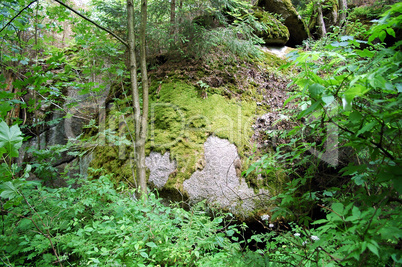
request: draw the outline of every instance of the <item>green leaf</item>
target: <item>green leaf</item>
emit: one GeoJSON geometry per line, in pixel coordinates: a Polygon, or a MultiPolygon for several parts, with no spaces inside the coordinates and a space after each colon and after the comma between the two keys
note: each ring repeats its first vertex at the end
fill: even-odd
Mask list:
{"type": "Polygon", "coordinates": [[[323,102],[319,101],[315,101],[317,102],[313,103],[310,107],[305,110],[304,110],[297,116],[300,118],[309,114],[316,110],[320,105],[323,102]]]}
{"type": "Polygon", "coordinates": [[[124,72],[124,70],[120,69],[118,69],[117,68],[116,73],[118,76],[123,76],[124,72]]]}
{"type": "Polygon", "coordinates": [[[19,195],[17,188],[14,185],[11,181],[7,182],[6,182],[0,185],[0,189],[2,189],[3,190],[0,195],[1,198],[10,199],[10,200],[19,195]]]}
{"type": "Polygon", "coordinates": [[[157,248],[158,246],[153,242],[148,242],[145,244],[149,247],[153,248],[157,248]]]}
{"type": "Polygon", "coordinates": [[[376,121],[371,121],[371,122],[366,124],[357,132],[356,136],[360,135],[361,134],[371,130],[377,123],[376,121]]]}
{"type": "Polygon", "coordinates": [[[0,123],[0,148],[5,148],[6,152],[7,153],[8,153],[10,157],[18,157],[18,149],[21,147],[23,138],[22,137],[22,133],[17,125],[14,125],[10,127],[9,127],[4,121],[0,123]]]}
{"type": "Polygon", "coordinates": [[[329,106],[334,100],[335,99],[334,96],[330,95],[332,96],[323,96],[322,98],[323,102],[327,105],[325,106],[329,106]]]}
{"type": "Polygon", "coordinates": [[[387,28],[386,30],[388,34],[395,38],[396,37],[395,32],[392,28],[387,28]]]}
{"type": "Polygon", "coordinates": [[[372,76],[371,74],[368,78],[370,85],[375,88],[385,88],[385,85],[387,81],[381,76],[374,76],[374,73],[372,76]]]}
{"type": "Polygon", "coordinates": [[[319,219],[321,220],[317,220],[313,222],[312,221],[312,225],[321,224],[326,223],[329,221],[326,219],[319,219]]]}
{"type": "Polygon", "coordinates": [[[382,41],[380,42],[384,42],[384,41],[386,37],[386,33],[384,30],[380,32],[378,38],[382,41]]]}
{"type": "Polygon", "coordinates": [[[226,232],[227,236],[231,237],[232,235],[233,237],[234,231],[235,230],[229,230],[226,232]]]}
{"type": "Polygon", "coordinates": [[[377,246],[373,245],[375,244],[367,243],[367,246],[369,250],[377,256],[379,257],[379,252],[377,246]]]}
{"type": "Polygon", "coordinates": [[[358,111],[353,111],[355,112],[351,112],[349,116],[349,121],[350,121],[354,123],[360,123],[360,121],[361,121],[363,117],[362,116],[358,111]]]}
{"type": "Polygon", "coordinates": [[[148,258],[148,254],[147,253],[142,251],[141,253],[140,251],[140,255],[144,258],[148,258]]]}
{"type": "Polygon", "coordinates": [[[345,91],[342,101],[343,101],[343,108],[346,110],[351,110],[352,102],[355,97],[359,97],[365,94],[370,90],[365,87],[365,86],[358,84],[357,84],[345,91]]]}
{"type": "Polygon", "coordinates": [[[342,216],[344,215],[344,205],[341,203],[333,203],[331,206],[332,210],[339,215],[342,216]]]}
{"type": "Polygon", "coordinates": [[[366,58],[364,57],[372,58],[375,54],[375,53],[366,49],[362,50],[356,50],[356,54],[357,54],[361,57],[362,57],[366,58]]]}
{"type": "Polygon", "coordinates": [[[401,93],[402,93],[402,83],[396,83],[395,85],[397,89],[398,92],[401,93]]]}

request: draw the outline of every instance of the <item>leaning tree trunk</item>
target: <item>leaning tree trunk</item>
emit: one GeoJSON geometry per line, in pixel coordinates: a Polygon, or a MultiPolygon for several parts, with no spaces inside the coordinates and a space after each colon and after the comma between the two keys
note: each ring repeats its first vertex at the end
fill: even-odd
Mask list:
{"type": "Polygon", "coordinates": [[[145,164],[145,144],[147,128],[148,112],[148,84],[146,68],[145,49],[145,38],[146,16],[146,0],[145,3],[145,14],[142,14],[142,21],[140,33],[141,49],[141,64],[143,88],[143,111],[141,115],[140,99],[138,90],[137,69],[137,62],[135,52],[135,41],[134,18],[134,11],[133,0],[127,0],[128,39],[129,58],[131,87],[132,93],[135,130],[134,155],[134,160],[137,173],[137,179],[134,177],[138,182],[140,189],[141,196],[146,197],[147,195],[145,164]],[[144,23],[144,17],[145,19],[145,26],[144,23]],[[145,67],[145,73],[144,70],[144,65],[145,67]]]}

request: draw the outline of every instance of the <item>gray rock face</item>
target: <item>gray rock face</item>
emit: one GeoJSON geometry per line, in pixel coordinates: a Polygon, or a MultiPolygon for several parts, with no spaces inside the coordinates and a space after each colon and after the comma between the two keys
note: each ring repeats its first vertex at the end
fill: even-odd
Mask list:
{"type": "MultiPolygon", "coordinates": [[[[255,201],[257,197],[253,189],[249,188],[243,177],[239,178],[236,172],[236,168],[240,167],[240,159],[236,147],[227,140],[212,136],[208,138],[204,145],[204,153],[206,164],[203,170],[195,172],[188,180],[184,181],[183,186],[184,190],[188,193],[190,201],[197,202],[205,199],[210,203],[220,207],[226,209],[239,216],[246,217],[254,210],[256,206],[255,201]]],[[[259,200],[261,197],[268,198],[268,192],[262,189],[258,196],[259,200]]]]}
{"type": "Polygon", "coordinates": [[[301,17],[293,6],[290,0],[259,0],[257,5],[261,7],[266,11],[278,14],[280,14],[284,20],[284,25],[288,28],[290,35],[289,40],[286,45],[294,47],[294,46],[302,44],[302,41],[308,38],[308,31],[307,27],[303,21],[301,17]]]}
{"type": "Polygon", "coordinates": [[[166,152],[163,156],[159,153],[151,152],[149,156],[145,160],[145,164],[150,170],[150,174],[148,182],[150,182],[154,184],[156,188],[161,189],[166,183],[170,174],[175,171],[176,167],[176,163],[174,161],[170,161],[170,153],[166,152]]]}
{"type": "MultiPolygon", "coordinates": [[[[102,86],[99,92],[92,92],[87,94],[81,95],[75,87],[68,87],[65,93],[67,97],[64,104],[62,105],[63,111],[55,109],[52,114],[48,119],[48,121],[55,121],[53,125],[43,128],[40,134],[40,138],[34,137],[24,143],[20,150],[18,163],[34,161],[34,156],[30,153],[25,152],[28,148],[33,147],[38,148],[38,142],[40,139],[39,149],[45,149],[57,145],[63,145],[67,144],[68,140],[74,139],[82,133],[83,127],[89,120],[94,118],[98,113],[105,112],[103,108],[110,89],[110,85],[105,83],[100,75],[92,78],[93,82],[97,82],[102,86]],[[73,116],[65,118],[66,113],[69,113],[73,116]]],[[[67,163],[70,163],[74,161],[76,157],[68,154],[66,150],[58,156],[54,156],[46,160],[54,167],[60,168],[60,173],[67,163]]],[[[86,177],[88,165],[84,168],[80,168],[83,172],[82,174],[86,177]]],[[[44,106],[39,112],[45,113],[50,106],[44,106]]]]}

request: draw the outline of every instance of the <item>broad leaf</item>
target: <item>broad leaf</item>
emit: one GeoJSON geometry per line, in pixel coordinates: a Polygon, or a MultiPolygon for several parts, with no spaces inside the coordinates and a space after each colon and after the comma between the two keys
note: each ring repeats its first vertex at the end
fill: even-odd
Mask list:
{"type": "Polygon", "coordinates": [[[22,133],[17,125],[14,125],[10,127],[9,127],[4,121],[0,123],[0,148],[4,148],[11,158],[12,157],[18,157],[18,149],[21,147],[23,138],[22,137],[22,133]]]}

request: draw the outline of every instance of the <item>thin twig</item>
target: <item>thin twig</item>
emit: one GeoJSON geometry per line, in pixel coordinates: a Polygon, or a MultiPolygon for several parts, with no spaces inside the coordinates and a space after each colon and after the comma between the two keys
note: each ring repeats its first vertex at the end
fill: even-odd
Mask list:
{"type": "Polygon", "coordinates": [[[85,20],[86,20],[104,31],[105,31],[111,35],[119,41],[125,46],[128,48],[128,43],[118,36],[109,30],[103,27],[87,17],[81,14],[80,13],[64,3],[58,0],[53,0],[56,2],[73,12],[85,20]]]}
{"type": "Polygon", "coordinates": [[[37,2],[37,0],[34,0],[21,10],[6,24],[0,31],[0,33],[7,27],[11,24],[13,20],[14,20],[25,10],[30,7],[33,3],[37,2]]]}

